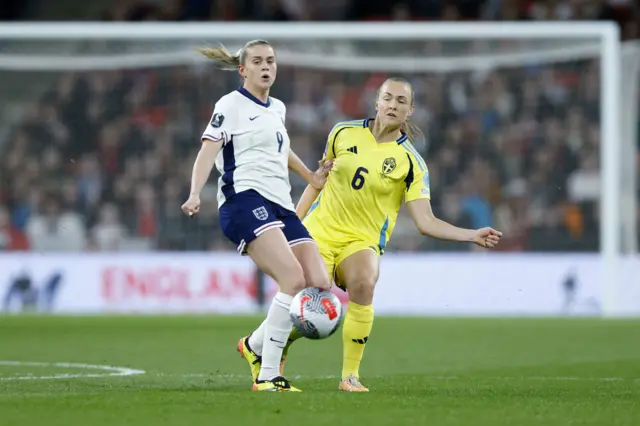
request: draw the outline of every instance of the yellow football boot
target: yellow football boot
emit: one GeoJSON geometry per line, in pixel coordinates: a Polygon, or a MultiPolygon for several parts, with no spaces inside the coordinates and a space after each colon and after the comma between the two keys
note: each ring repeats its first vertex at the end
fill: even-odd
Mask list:
{"type": "Polygon", "coordinates": [[[301,390],[292,386],[288,380],[280,376],[279,376],[271,380],[257,381],[253,384],[252,390],[257,391],[287,392],[301,392],[301,390]]]}
{"type": "MultiPolygon", "coordinates": [[[[240,339],[237,346],[237,350],[241,355],[249,364],[252,378],[252,382],[255,383],[258,377],[261,367],[261,357],[258,355],[249,347],[248,342],[249,336],[240,339]]],[[[280,374],[282,377],[284,373],[284,366],[286,362],[286,349],[282,357],[280,365],[280,374]]]]}
{"type": "Polygon", "coordinates": [[[251,349],[248,344],[249,336],[240,339],[237,346],[237,350],[241,355],[249,364],[250,369],[252,378],[252,383],[256,383],[261,366],[261,357],[256,354],[251,349]]]}

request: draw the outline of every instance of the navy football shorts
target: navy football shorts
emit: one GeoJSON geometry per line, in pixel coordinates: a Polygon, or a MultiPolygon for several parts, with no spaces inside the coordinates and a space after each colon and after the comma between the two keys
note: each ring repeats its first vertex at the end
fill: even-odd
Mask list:
{"type": "Polygon", "coordinates": [[[309,233],[295,213],[265,198],[256,191],[248,190],[231,195],[219,209],[220,223],[224,235],[236,245],[239,253],[246,255],[247,246],[260,235],[270,229],[277,228],[282,228],[284,234],[291,247],[301,243],[313,241],[309,233]]]}

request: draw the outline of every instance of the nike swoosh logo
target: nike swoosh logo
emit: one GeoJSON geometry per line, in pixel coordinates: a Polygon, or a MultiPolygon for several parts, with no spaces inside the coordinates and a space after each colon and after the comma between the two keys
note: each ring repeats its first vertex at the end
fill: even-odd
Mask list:
{"type": "Polygon", "coordinates": [[[284,344],[284,342],[275,340],[276,339],[270,338],[270,341],[277,343],[284,344]]]}
{"type": "Polygon", "coordinates": [[[249,121],[253,121],[259,117],[260,116],[254,116],[256,117],[252,117],[248,118],[251,120],[249,121]]]}

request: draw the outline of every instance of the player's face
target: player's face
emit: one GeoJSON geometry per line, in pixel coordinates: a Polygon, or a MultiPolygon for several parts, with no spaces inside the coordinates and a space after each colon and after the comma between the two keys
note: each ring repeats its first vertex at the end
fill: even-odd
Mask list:
{"type": "Polygon", "coordinates": [[[275,57],[275,53],[272,47],[267,45],[257,45],[247,49],[244,65],[240,65],[240,74],[245,78],[247,83],[254,87],[261,89],[269,89],[273,84],[276,78],[277,68],[275,57]]]}
{"type": "Polygon", "coordinates": [[[378,98],[376,103],[377,119],[381,120],[385,125],[392,126],[398,126],[405,122],[413,112],[412,99],[412,91],[410,86],[403,82],[388,81],[384,83],[380,89],[378,98]]]}

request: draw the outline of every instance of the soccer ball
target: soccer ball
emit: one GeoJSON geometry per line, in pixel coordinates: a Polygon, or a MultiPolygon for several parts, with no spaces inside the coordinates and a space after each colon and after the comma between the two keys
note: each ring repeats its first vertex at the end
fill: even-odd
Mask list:
{"type": "Polygon", "coordinates": [[[330,291],[319,288],[305,288],[294,297],[290,309],[290,316],[296,330],[309,339],[323,339],[329,337],[339,328],[342,312],[342,306],[337,296],[330,291]]]}

